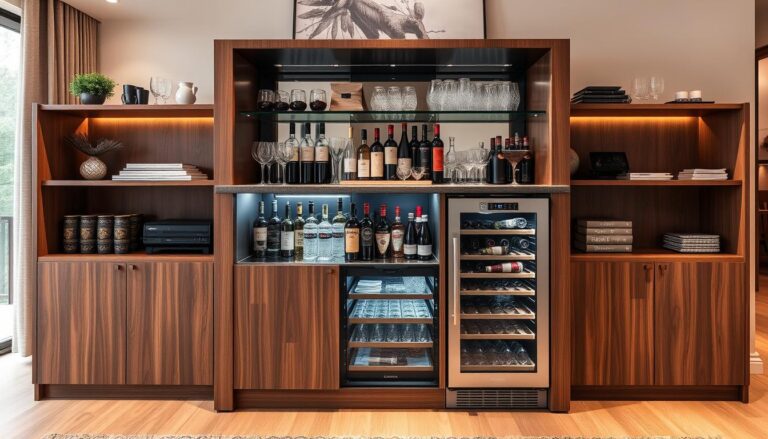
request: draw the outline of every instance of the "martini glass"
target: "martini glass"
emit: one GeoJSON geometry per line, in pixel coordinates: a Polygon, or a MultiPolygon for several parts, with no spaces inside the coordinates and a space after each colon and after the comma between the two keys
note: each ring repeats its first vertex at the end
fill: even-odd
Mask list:
{"type": "Polygon", "coordinates": [[[531,151],[527,150],[503,150],[502,153],[505,159],[510,163],[512,170],[513,177],[511,185],[515,186],[520,185],[515,178],[517,165],[523,157],[531,151]]]}

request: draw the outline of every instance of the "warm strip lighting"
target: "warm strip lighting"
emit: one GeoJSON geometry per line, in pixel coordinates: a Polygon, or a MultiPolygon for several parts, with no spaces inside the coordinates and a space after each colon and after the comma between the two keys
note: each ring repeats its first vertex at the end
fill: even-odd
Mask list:
{"type": "Polygon", "coordinates": [[[107,3],[113,4],[117,4],[118,2],[118,0],[106,0],[107,3]]]}
{"type": "Polygon", "coordinates": [[[644,122],[642,123],[655,122],[691,122],[700,119],[696,116],[570,116],[571,122],[598,122],[596,121],[607,122],[634,123],[644,122]]]}

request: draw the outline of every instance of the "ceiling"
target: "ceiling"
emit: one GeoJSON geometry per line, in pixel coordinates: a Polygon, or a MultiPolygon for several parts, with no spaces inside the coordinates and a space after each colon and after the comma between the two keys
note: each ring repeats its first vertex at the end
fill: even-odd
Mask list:
{"type": "Polygon", "coordinates": [[[65,0],[65,2],[101,21],[122,20],[166,20],[172,18],[182,18],[185,9],[201,9],[210,8],[212,2],[208,0],[119,0],[115,5],[104,0],[65,0]]]}

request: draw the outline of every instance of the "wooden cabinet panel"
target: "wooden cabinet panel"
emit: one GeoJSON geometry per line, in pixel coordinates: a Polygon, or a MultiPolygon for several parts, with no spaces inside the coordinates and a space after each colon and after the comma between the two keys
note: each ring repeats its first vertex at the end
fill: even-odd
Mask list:
{"type": "Polygon", "coordinates": [[[127,321],[127,383],[147,385],[213,385],[213,264],[209,262],[158,262],[128,264],[127,321]]]}
{"type": "Polygon", "coordinates": [[[36,358],[39,384],[125,384],[125,330],[126,268],[125,264],[97,262],[40,262],[38,266],[37,345],[36,358]]]}
{"type": "Polygon", "coordinates": [[[745,385],[746,363],[745,280],[744,263],[656,263],[655,320],[655,344],[656,348],[655,365],[655,385],[745,385]]]}
{"type": "Polygon", "coordinates": [[[653,264],[624,262],[576,262],[571,264],[574,316],[572,385],[653,385],[653,264]]]}
{"type": "Polygon", "coordinates": [[[240,389],[339,389],[339,332],[340,308],[338,266],[303,266],[291,264],[282,266],[235,266],[235,280],[234,387],[240,389]]]}

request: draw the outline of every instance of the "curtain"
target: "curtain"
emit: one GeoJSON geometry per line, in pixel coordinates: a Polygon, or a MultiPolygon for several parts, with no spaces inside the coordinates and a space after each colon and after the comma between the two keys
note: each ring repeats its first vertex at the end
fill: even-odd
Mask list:
{"type": "Polygon", "coordinates": [[[23,0],[22,5],[21,45],[22,65],[19,126],[15,152],[14,197],[14,230],[13,281],[15,321],[12,350],[24,356],[32,355],[34,341],[36,278],[35,264],[37,255],[36,216],[36,164],[33,160],[33,138],[37,130],[32,124],[32,104],[37,103],[49,103],[53,104],[78,103],[68,93],[68,84],[75,74],[97,71],[98,21],[59,0],[23,0]]]}

